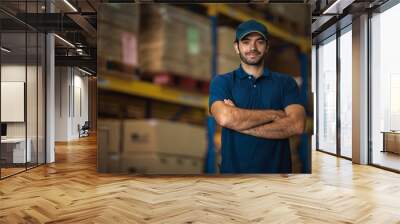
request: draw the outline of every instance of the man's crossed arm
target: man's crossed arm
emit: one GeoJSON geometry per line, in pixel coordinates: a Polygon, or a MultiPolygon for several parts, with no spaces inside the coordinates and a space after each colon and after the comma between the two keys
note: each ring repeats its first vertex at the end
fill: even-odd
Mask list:
{"type": "Polygon", "coordinates": [[[231,100],[227,99],[223,101],[225,102],[219,101],[214,102],[211,107],[211,112],[218,124],[224,127],[235,130],[241,133],[263,138],[274,139],[282,139],[303,133],[305,120],[305,112],[303,106],[296,104],[289,105],[283,111],[277,110],[249,110],[236,107],[231,100]]]}

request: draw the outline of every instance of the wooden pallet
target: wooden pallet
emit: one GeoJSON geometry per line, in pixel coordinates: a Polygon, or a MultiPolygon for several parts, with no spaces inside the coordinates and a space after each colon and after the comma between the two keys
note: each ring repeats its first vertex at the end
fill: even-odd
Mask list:
{"type": "Polygon", "coordinates": [[[208,93],[209,91],[209,87],[210,81],[200,80],[196,79],[192,77],[180,75],[181,74],[176,74],[169,72],[144,72],[140,74],[140,79],[145,81],[149,81],[155,84],[176,87],[183,90],[199,92],[204,93],[208,93]]]}
{"type": "Polygon", "coordinates": [[[129,79],[131,80],[138,79],[139,71],[138,67],[133,66],[122,63],[124,62],[109,60],[98,58],[98,72],[100,75],[104,74],[116,76],[123,78],[129,79]]]}

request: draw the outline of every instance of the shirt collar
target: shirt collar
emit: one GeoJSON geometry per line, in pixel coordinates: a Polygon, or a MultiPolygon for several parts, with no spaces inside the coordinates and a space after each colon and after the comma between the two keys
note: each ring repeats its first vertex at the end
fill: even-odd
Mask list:
{"type": "MultiPolygon", "coordinates": [[[[237,69],[236,71],[240,79],[242,79],[246,78],[251,75],[247,73],[242,67],[242,65],[240,65],[237,69]]],[[[263,73],[258,79],[266,78],[270,78],[270,72],[268,68],[264,66],[263,73]]]]}

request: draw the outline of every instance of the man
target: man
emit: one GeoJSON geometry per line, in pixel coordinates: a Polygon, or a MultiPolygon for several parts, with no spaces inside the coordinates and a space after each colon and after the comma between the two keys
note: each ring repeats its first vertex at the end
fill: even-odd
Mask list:
{"type": "Polygon", "coordinates": [[[299,91],[296,83],[292,77],[268,70],[264,65],[264,58],[268,50],[268,30],[264,25],[254,20],[249,20],[239,25],[236,31],[236,39],[234,43],[234,48],[241,60],[239,68],[229,73],[217,76],[211,81],[209,104],[211,114],[215,117],[218,124],[222,126],[222,161],[220,169],[221,173],[291,173],[291,156],[288,137],[303,133],[305,118],[305,110],[299,103],[299,91]]]}

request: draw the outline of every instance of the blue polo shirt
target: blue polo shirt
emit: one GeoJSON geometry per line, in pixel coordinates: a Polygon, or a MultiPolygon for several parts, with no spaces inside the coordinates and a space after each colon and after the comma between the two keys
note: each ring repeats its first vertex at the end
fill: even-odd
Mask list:
{"type": "MultiPolygon", "coordinates": [[[[270,71],[266,68],[261,76],[256,79],[251,75],[247,74],[241,66],[232,72],[225,74],[216,76],[211,82],[210,86],[209,107],[216,101],[222,101],[225,99],[231,99],[237,107],[245,109],[265,109],[284,110],[289,104],[300,104],[298,87],[292,76],[270,71]]],[[[240,133],[231,129],[226,128],[222,128],[222,161],[220,169],[221,173],[291,173],[291,154],[290,150],[289,139],[266,139],[240,133]]]]}

